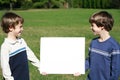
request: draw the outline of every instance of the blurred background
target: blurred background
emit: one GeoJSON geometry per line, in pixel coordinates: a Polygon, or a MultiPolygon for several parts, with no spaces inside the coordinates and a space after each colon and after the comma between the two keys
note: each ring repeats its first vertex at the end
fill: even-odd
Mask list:
{"type": "Polygon", "coordinates": [[[92,8],[97,9],[95,8],[103,9],[107,8],[108,9],[114,8],[115,9],[120,9],[120,0],[0,0],[0,7],[1,11],[3,9],[9,9],[7,10],[11,9],[9,10],[14,9],[35,9],[48,8],[46,9],[51,8],[92,8]]]}

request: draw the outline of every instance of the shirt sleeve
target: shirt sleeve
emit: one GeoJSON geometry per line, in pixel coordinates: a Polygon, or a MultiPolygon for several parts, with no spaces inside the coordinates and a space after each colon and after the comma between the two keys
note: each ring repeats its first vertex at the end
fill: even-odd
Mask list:
{"type": "MultiPolygon", "coordinates": [[[[89,50],[88,56],[85,61],[85,70],[86,72],[89,68],[90,70],[90,47],[89,50]]],[[[91,45],[90,44],[90,46],[91,46],[91,45]]]]}
{"type": "Polygon", "coordinates": [[[37,67],[39,71],[40,69],[40,62],[37,57],[36,57],[34,53],[27,45],[25,41],[24,42],[24,43],[26,46],[27,55],[28,59],[32,64],[33,65],[37,67]]]}
{"type": "Polygon", "coordinates": [[[86,72],[89,68],[89,56],[85,61],[85,70],[86,72]]]}
{"type": "Polygon", "coordinates": [[[114,49],[112,52],[111,61],[111,79],[109,80],[118,80],[120,73],[120,48],[116,48],[118,49],[114,49]]]}
{"type": "Polygon", "coordinates": [[[1,63],[1,65],[3,77],[6,79],[4,80],[14,80],[13,76],[11,76],[11,72],[9,62],[9,50],[10,50],[8,46],[3,44],[1,47],[0,56],[1,61],[0,59],[1,63]]]}
{"type": "Polygon", "coordinates": [[[27,48],[27,52],[28,60],[35,66],[39,69],[40,65],[40,62],[35,55],[32,50],[28,47],[27,48]]]}

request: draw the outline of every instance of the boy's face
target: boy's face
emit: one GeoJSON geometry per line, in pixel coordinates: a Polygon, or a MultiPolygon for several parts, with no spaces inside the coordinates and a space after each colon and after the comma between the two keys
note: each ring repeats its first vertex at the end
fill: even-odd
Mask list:
{"type": "Polygon", "coordinates": [[[20,37],[23,30],[23,27],[20,21],[19,24],[16,25],[15,28],[12,28],[13,36],[16,37],[20,37]]]}
{"type": "Polygon", "coordinates": [[[99,27],[94,23],[92,23],[91,26],[91,30],[93,31],[94,35],[99,35],[101,32],[103,28],[104,27],[99,27]]]}

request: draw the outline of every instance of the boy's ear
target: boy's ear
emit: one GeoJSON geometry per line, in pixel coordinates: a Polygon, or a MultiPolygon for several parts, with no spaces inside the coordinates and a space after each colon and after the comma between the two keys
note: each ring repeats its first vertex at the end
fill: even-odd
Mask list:
{"type": "Polygon", "coordinates": [[[104,28],[102,25],[101,29],[103,30],[104,28]]]}
{"type": "Polygon", "coordinates": [[[9,28],[10,33],[12,31],[13,31],[14,28],[11,26],[9,28]]]}

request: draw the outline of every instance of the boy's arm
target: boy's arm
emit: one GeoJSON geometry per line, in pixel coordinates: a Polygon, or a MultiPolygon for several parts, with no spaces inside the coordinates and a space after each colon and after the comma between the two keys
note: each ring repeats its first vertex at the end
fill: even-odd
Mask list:
{"type": "Polygon", "coordinates": [[[6,79],[4,80],[14,80],[13,76],[11,76],[11,72],[9,64],[9,50],[7,46],[3,45],[1,47],[0,55],[1,53],[0,57],[1,61],[0,59],[1,63],[2,73],[4,78],[6,79]]]}
{"type": "Polygon", "coordinates": [[[111,69],[111,79],[109,80],[118,80],[120,73],[120,50],[114,50],[112,53],[111,60],[112,58],[111,69]]]}
{"type": "MultiPolygon", "coordinates": [[[[22,39],[24,43],[25,46],[26,44],[27,57],[30,62],[35,66],[38,68],[38,69],[40,73],[40,62],[36,56],[35,55],[33,51],[29,48],[24,40],[25,39],[22,39]]],[[[46,72],[42,72],[42,75],[47,75],[47,73],[46,72]]]]}
{"type": "MultiPolygon", "coordinates": [[[[91,52],[89,47],[89,51],[88,56],[85,61],[85,71],[87,71],[90,67],[90,52],[91,52]]],[[[91,46],[91,45],[90,44],[90,46],[91,46]]]]}
{"type": "Polygon", "coordinates": [[[26,48],[27,56],[28,60],[32,63],[32,65],[36,66],[38,69],[39,70],[40,70],[39,66],[40,68],[40,62],[36,56],[35,55],[33,51],[29,48],[27,44],[23,38],[21,38],[22,41],[26,48]]]}
{"type": "Polygon", "coordinates": [[[88,70],[90,65],[89,60],[89,56],[85,61],[85,71],[87,71],[88,70]]]}
{"type": "Polygon", "coordinates": [[[27,55],[28,59],[32,64],[38,68],[39,71],[40,63],[40,62],[33,52],[28,46],[27,49],[27,55]]]}

